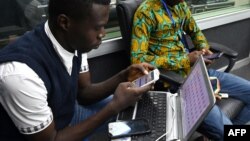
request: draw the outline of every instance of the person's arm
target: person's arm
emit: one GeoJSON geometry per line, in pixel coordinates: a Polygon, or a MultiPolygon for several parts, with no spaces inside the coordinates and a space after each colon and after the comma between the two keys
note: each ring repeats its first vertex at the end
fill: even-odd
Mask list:
{"type": "Polygon", "coordinates": [[[78,100],[79,104],[84,105],[86,105],[91,104],[104,98],[108,96],[113,93],[118,84],[124,81],[126,81],[125,80],[120,72],[114,76],[110,78],[105,81],[97,83],[92,83],[91,80],[90,72],[84,72],[86,73],[82,73],[79,75],[78,90],[78,100]]]}
{"type": "Polygon", "coordinates": [[[192,14],[189,8],[185,2],[184,6],[186,7],[184,7],[186,15],[185,20],[184,26],[183,29],[191,38],[195,48],[199,50],[205,49],[209,49],[209,46],[206,38],[198,26],[192,15],[192,14]]]}
{"type": "MultiPolygon", "coordinates": [[[[121,110],[134,103],[138,100],[141,95],[150,89],[150,86],[139,88],[132,88],[133,84],[129,82],[119,84],[114,94],[112,101],[99,112],[87,119],[74,126],[68,126],[62,129],[58,130],[55,129],[55,122],[52,115],[52,112],[47,102],[47,92],[45,86],[43,82],[34,71],[27,67],[21,64],[15,68],[5,69],[0,66],[0,72],[3,72],[0,75],[2,89],[5,95],[0,95],[0,101],[1,103],[12,120],[21,133],[30,141],[80,141],[96,128],[112,116],[116,114],[121,110]]],[[[9,66],[15,66],[14,64],[9,66]]]]}
{"type": "MultiPolygon", "coordinates": [[[[189,64],[190,64],[189,60],[186,54],[182,52],[177,52],[178,56],[177,56],[173,54],[171,56],[171,51],[166,55],[158,55],[149,51],[149,43],[152,42],[153,38],[157,38],[155,37],[150,37],[157,32],[153,30],[157,28],[156,22],[157,23],[161,21],[156,21],[157,19],[153,17],[148,16],[151,15],[155,15],[153,14],[144,14],[148,11],[141,10],[143,9],[138,9],[134,17],[132,29],[131,53],[131,60],[133,64],[144,62],[150,63],[151,64],[158,68],[166,68],[169,70],[176,70],[189,68],[189,64]]],[[[152,50],[162,49],[160,45],[162,43],[159,43],[159,48],[156,47],[152,50]]],[[[167,47],[162,47],[165,48],[165,52],[169,51],[168,50],[167,47]]],[[[167,20],[163,18],[162,18],[162,20],[167,20]]],[[[164,51],[162,50],[158,52],[162,52],[164,51]]],[[[158,17],[158,19],[160,18],[162,17],[158,17]]],[[[164,46],[166,46],[165,43],[164,46]]],[[[154,39],[157,40],[159,39],[154,39]]]]}
{"type": "Polygon", "coordinates": [[[147,86],[138,88],[133,88],[133,84],[130,82],[126,82],[119,84],[119,85],[115,92],[113,100],[99,112],[85,120],[74,126],[70,126],[58,131],[55,129],[55,125],[54,121],[44,130],[38,133],[26,136],[28,140],[33,141],[45,141],[43,140],[50,141],[81,141],[82,139],[107,120],[112,116],[113,116],[123,109],[139,100],[140,96],[144,93],[149,90],[151,86],[147,86]]]}
{"type": "Polygon", "coordinates": [[[79,86],[78,92],[79,90],[78,97],[78,102],[83,105],[90,104],[94,102],[98,101],[112,94],[119,84],[119,83],[124,82],[131,81],[135,79],[139,76],[144,74],[148,72],[147,71],[154,69],[154,67],[148,64],[144,63],[140,64],[135,64],[130,66],[124,70],[123,70],[117,74],[110,78],[105,81],[98,83],[94,83],[96,84],[91,83],[91,77],[89,72],[81,73],[79,77],[79,83],[78,88],[79,86]]]}

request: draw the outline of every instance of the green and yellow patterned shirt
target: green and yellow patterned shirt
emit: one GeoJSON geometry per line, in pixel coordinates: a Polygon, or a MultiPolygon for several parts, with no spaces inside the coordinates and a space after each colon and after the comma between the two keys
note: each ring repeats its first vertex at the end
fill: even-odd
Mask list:
{"type": "Polygon", "coordinates": [[[186,2],[181,2],[173,7],[168,7],[172,14],[173,19],[175,22],[175,27],[172,23],[171,19],[168,15],[163,5],[160,0],[145,0],[139,7],[136,12],[134,16],[132,31],[131,52],[131,59],[132,63],[136,63],[147,62],[159,68],[165,68],[168,70],[173,70],[183,75],[184,76],[189,73],[190,67],[190,62],[187,55],[188,55],[181,40],[177,34],[182,33],[180,29],[187,33],[191,38],[195,48],[200,49],[205,48],[209,48],[208,44],[203,34],[197,25],[191,14],[186,2]]]}

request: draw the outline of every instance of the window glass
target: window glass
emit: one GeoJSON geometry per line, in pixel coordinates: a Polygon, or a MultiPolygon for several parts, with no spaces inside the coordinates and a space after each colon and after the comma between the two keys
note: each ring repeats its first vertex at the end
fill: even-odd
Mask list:
{"type": "Polygon", "coordinates": [[[220,15],[231,13],[247,9],[250,9],[250,5],[249,4],[250,0],[190,0],[190,1],[188,0],[188,3],[190,7],[190,9],[196,19],[202,19],[220,15]]]}
{"type": "MultiPolygon", "coordinates": [[[[41,22],[46,20],[47,16],[47,5],[49,0],[0,0],[0,11],[1,9],[0,16],[1,17],[0,24],[0,48],[4,46],[10,42],[14,40],[19,36],[32,29],[33,27],[41,22]]],[[[186,0],[188,4],[196,19],[200,19],[214,16],[226,13],[235,12],[245,9],[250,9],[250,0],[186,0]]],[[[111,0],[110,9],[110,14],[109,21],[106,27],[105,26],[107,34],[104,40],[113,39],[121,36],[119,29],[120,30],[117,18],[116,9],[116,4],[118,0],[111,0]]]]}
{"type": "MultiPolygon", "coordinates": [[[[250,0],[185,0],[188,4],[192,13],[196,20],[198,19],[202,19],[215,16],[226,14],[233,12],[242,11],[240,10],[250,9],[250,4],[249,6],[250,0]]],[[[112,13],[112,8],[115,8],[115,6],[112,6],[111,9],[111,13],[110,24],[113,24],[109,31],[107,30],[108,35],[104,38],[107,39],[109,39],[121,36],[119,27],[118,22],[114,22],[118,19],[116,18],[114,18],[116,13],[112,13]]],[[[112,0],[113,2],[113,4],[119,1],[124,1],[122,0],[112,0]]],[[[109,29],[108,26],[106,29],[109,29]]]]}
{"type": "Polygon", "coordinates": [[[46,20],[47,6],[48,0],[0,0],[0,11],[1,9],[0,16],[1,17],[0,24],[0,47],[2,47],[14,40],[27,31],[33,28],[33,27],[41,22],[46,20]]]}
{"type": "Polygon", "coordinates": [[[226,8],[230,8],[236,5],[237,3],[237,5],[241,5],[245,3],[244,0],[187,0],[187,4],[188,3],[193,14],[198,13],[214,10],[219,9],[226,8]]]}

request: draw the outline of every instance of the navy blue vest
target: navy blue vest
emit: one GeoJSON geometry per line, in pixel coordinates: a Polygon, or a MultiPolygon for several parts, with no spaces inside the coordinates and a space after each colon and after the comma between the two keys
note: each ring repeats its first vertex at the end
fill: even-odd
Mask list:
{"type": "MultiPolygon", "coordinates": [[[[81,54],[77,55],[80,57],[74,57],[73,66],[71,75],[68,74],[64,65],[55,51],[51,42],[47,36],[44,30],[44,23],[26,34],[13,43],[0,50],[0,63],[11,61],[15,61],[22,62],[26,64],[36,72],[45,84],[46,88],[48,92],[48,98],[47,100],[49,105],[52,110],[55,124],[57,130],[66,127],[70,122],[73,116],[74,112],[74,107],[77,93],[78,83],[78,79],[81,63],[81,54]]],[[[23,135],[19,133],[19,132],[2,106],[0,104],[0,141],[18,141],[25,140],[23,135]]]]}

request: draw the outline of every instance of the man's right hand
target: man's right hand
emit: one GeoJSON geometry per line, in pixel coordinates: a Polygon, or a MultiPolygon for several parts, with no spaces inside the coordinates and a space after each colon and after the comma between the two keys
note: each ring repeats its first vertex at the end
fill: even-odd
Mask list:
{"type": "Polygon", "coordinates": [[[134,87],[134,84],[130,82],[123,82],[125,83],[120,83],[116,90],[114,94],[113,100],[110,102],[114,103],[112,105],[112,109],[118,112],[130,106],[140,99],[142,95],[148,91],[149,91],[153,84],[151,85],[146,86],[142,87],[134,87]]]}
{"type": "MultiPolygon", "coordinates": [[[[193,51],[189,53],[188,56],[188,57],[190,61],[191,66],[194,64],[199,57],[199,56],[204,54],[204,52],[202,51],[193,51]]],[[[204,60],[206,64],[210,64],[213,62],[210,60],[206,59],[204,60]]]]}
{"type": "Polygon", "coordinates": [[[192,66],[203,52],[201,51],[193,51],[188,54],[188,55],[190,62],[190,63],[192,66]]]}

